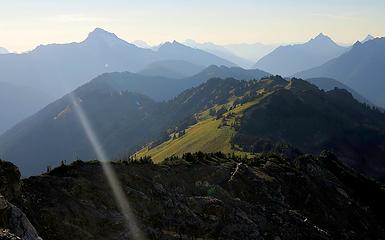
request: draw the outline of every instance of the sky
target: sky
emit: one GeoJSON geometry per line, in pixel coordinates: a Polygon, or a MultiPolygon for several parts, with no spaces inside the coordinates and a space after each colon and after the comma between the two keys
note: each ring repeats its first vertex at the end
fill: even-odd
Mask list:
{"type": "Polygon", "coordinates": [[[0,0],[0,46],[10,50],[20,52],[30,50],[41,44],[76,42],[82,41],[94,28],[99,27],[115,33],[120,37],[128,41],[143,40],[153,45],[172,40],[183,41],[187,39],[193,39],[199,42],[214,42],[219,44],[238,43],[281,43],[304,42],[322,32],[340,43],[352,43],[363,38],[368,34],[385,37],[385,0],[379,0],[230,0],[96,0],[0,0]]]}

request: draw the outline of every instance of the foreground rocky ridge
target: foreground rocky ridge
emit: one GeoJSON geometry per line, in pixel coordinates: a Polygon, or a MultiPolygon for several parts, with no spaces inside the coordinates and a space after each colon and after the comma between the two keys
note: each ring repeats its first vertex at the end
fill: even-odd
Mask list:
{"type": "MultiPolygon", "coordinates": [[[[212,154],[186,154],[181,158],[166,159],[163,164],[155,165],[148,159],[132,162],[132,159],[113,163],[114,168],[130,201],[141,227],[149,239],[345,239],[385,239],[385,210],[383,206],[385,199],[385,190],[381,185],[357,174],[344,166],[330,153],[324,152],[318,157],[306,155],[290,159],[272,154],[264,154],[252,159],[241,158],[220,153],[212,154]]],[[[98,161],[88,162],[77,161],[68,166],[64,165],[40,176],[23,179],[21,183],[20,195],[12,201],[24,212],[43,239],[127,239],[129,235],[122,214],[118,211],[98,161]]]]}

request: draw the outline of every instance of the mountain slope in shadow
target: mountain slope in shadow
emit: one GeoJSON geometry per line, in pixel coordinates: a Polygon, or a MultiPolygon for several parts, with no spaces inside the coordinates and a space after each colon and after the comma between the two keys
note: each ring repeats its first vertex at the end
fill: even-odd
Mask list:
{"type": "Polygon", "coordinates": [[[350,51],[337,58],[330,61],[318,67],[295,74],[295,76],[303,78],[325,77],[334,78],[362,94],[362,95],[373,103],[381,107],[385,107],[385,96],[383,93],[383,89],[385,89],[385,83],[384,78],[385,72],[384,68],[385,60],[385,38],[377,38],[363,43],[357,42],[350,51]]]}

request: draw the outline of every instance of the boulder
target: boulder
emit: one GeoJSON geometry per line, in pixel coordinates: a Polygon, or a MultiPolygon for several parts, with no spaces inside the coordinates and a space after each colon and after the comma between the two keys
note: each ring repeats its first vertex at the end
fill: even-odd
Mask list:
{"type": "Polygon", "coordinates": [[[17,207],[9,202],[17,200],[20,196],[20,189],[21,185],[20,178],[20,173],[17,167],[10,162],[2,161],[0,159],[0,240],[4,239],[11,240],[21,239],[26,240],[39,240],[41,239],[33,225],[30,222],[24,213],[17,207]]]}
{"type": "Polygon", "coordinates": [[[11,163],[6,161],[0,160],[0,194],[4,196],[8,201],[12,201],[19,197],[20,195],[20,173],[18,169],[15,165],[11,163]]]}

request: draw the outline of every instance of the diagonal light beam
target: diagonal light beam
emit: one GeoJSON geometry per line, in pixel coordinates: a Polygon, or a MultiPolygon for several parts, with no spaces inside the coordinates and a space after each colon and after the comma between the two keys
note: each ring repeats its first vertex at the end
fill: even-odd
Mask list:
{"type": "Polygon", "coordinates": [[[101,164],[104,173],[112,191],[116,202],[126,221],[130,232],[131,238],[135,240],[146,240],[145,236],[138,226],[136,218],[133,212],[128,200],[125,195],[123,191],[120,183],[114,171],[110,162],[109,162],[104,150],[92,126],[80,104],[74,94],[70,93],[68,95],[70,99],[73,104],[75,112],[89,141],[90,142],[95,153],[101,164]]]}

